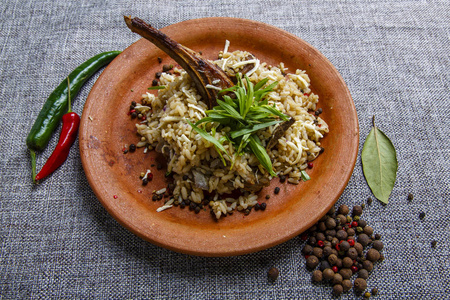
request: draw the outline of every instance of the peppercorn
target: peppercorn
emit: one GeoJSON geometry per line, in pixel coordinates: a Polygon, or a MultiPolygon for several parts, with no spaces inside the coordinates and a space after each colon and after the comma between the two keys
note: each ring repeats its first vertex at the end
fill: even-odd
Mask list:
{"type": "Polygon", "coordinates": [[[358,278],[360,278],[367,279],[369,276],[369,274],[367,270],[366,269],[363,269],[359,270],[358,274],[358,278]]]}
{"type": "Polygon", "coordinates": [[[286,176],[284,175],[280,175],[280,183],[284,183],[286,180],[286,176]]]}
{"type": "Polygon", "coordinates": [[[263,211],[266,209],[267,205],[266,203],[261,203],[261,208],[259,208],[263,211]]]}
{"type": "Polygon", "coordinates": [[[317,232],[316,238],[317,240],[324,241],[326,240],[325,235],[323,233],[319,232],[318,234],[317,232]]]}
{"type": "Polygon", "coordinates": [[[354,247],[359,255],[361,255],[363,251],[364,248],[361,243],[356,242],[354,246],[354,247]]]}
{"type": "Polygon", "coordinates": [[[345,216],[342,214],[338,214],[337,217],[338,222],[342,225],[346,223],[347,220],[346,216],[345,216]]]}
{"type": "Polygon", "coordinates": [[[408,199],[409,201],[413,200],[414,197],[412,193],[409,193],[408,195],[408,199]]]}
{"type": "Polygon", "coordinates": [[[277,268],[273,267],[271,267],[268,271],[268,276],[270,280],[274,281],[278,278],[279,274],[279,270],[277,268]]]}
{"type": "Polygon", "coordinates": [[[319,263],[319,262],[318,258],[314,255],[310,255],[306,260],[306,266],[311,269],[313,269],[317,267],[319,263]]]}
{"type": "Polygon", "coordinates": [[[343,278],[339,273],[335,273],[332,280],[332,284],[341,284],[343,280],[343,278]]]}
{"type": "Polygon", "coordinates": [[[366,260],[364,261],[363,261],[362,265],[365,270],[369,271],[369,272],[373,270],[373,266],[374,267],[372,262],[370,260],[366,260]]]}
{"type": "Polygon", "coordinates": [[[419,215],[420,220],[423,220],[425,216],[425,213],[423,212],[422,211],[419,215]]]}
{"type": "Polygon", "coordinates": [[[431,243],[432,248],[436,248],[437,242],[436,240],[433,240],[431,243]]]}
{"type": "Polygon", "coordinates": [[[364,228],[367,224],[367,222],[365,220],[361,219],[358,221],[358,226],[364,228]]]}
{"type": "Polygon", "coordinates": [[[319,270],[320,269],[322,271],[323,271],[328,268],[332,268],[331,267],[327,260],[322,260],[320,264],[319,270]]]}
{"type": "Polygon", "coordinates": [[[280,190],[279,186],[278,188],[277,186],[274,190],[275,195],[276,194],[279,194],[280,190]]]}
{"type": "Polygon", "coordinates": [[[380,240],[381,238],[381,234],[375,234],[375,236],[374,236],[376,240],[380,240]]]}
{"type": "Polygon", "coordinates": [[[344,242],[343,240],[340,244],[340,250],[344,251],[345,252],[349,250],[350,249],[350,245],[349,242],[348,242],[344,240],[344,242]]]}
{"type": "Polygon", "coordinates": [[[368,236],[368,235],[363,233],[358,236],[358,242],[364,247],[365,247],[372,242],[368,236]]]}
{"type": "Polygon", "coordinates": [[[323,272],[323,277],[325,280],[329,280],[333,279],[335,272],[330,268],[326,268],[323,272]]]}
{"type": "Polygon", "coordinates": [[[363,203],[360,205],[363,210],[365,208],[365,204],[363,203]]]}
{"type": "Polygon", "coordinates": [[[323,257],[327,257],[332,254],[332,248],[328,246],[325,246],[323,249],[323,257]]]}
{"type": "Polygon", "coordinates": [[[260,210],[260,203],[256,203],[258,204],[255,204],[254,208],[256,212],[257,211],[260,210]]]}
{"type": "Polygon", "coordinates": [[[304,255],[308,255],[312,254],[313,248],[311,245],[307,244],[303,247],[302,252],[304,255]]]}
{"type": "Polygon", "coordinates": [[[148,179],[147,178],[143,178],[142,181],[142,185],[144,185],[144,186],[148,184],[148,179]]]}
{"type": "Polygon", "coordinates": [[[354,287],[356,292],[362,292],[367,288],[367,284],[366,280],[361,278],[356,278],[354,282],[354,287]]]}
{"type": "Polygon", "coordinates": [[[323,278],[323,276],[322,271],[318,270],[315,270],[312,275],[312,280],[315,282],[321,282],[323,278]]]}
{"type": "Polygon", "coordinates": [[[369,236],[372,235],[374,230],[373,229],[371,226],[366,226],[363,228],[363,232],[369,236]]]}
{"type": "Polygon", "coordinates": [[[376,288],[372,288],[371,292],[373,296],[374,295],[377,295],[378,293],[378,289],[376,288]]]}
{"type": "Polygon", "coordinates": [[[370,206],[371,205],[373,200],[372,199],[370,196],[367,200],[367,202],[370,206]]]}
{"type": "Polygon", "coordinates": [[[339,239],[338,239],[335,237],[334,236],[331,242],[331,246],[334,247],[338,244],[339,244],[339,239]]]}
{"type": "Polygon", "coordinates": [[[342,283],[344,293],[345,292],[346,292],[350,290],[352,288],[352,284],[350,280],[348,279],[344,279],[342,283]]]}
{"type": "Polygon", "coordinates": [[[330,240],[331,241],[334,236],[335,238],[336,234],[336,230],[334,229],[329,229],[325,231],[325,234],[327,237],[327,240],[330,240]],[[329,239],[328,239],[329,236],[331,238],[329,239]]]}
{"type": "Polygon", "coordinates": [[[136,149],[136,145],[134,144],[130,144],[129,149],[130,152],[134,152],[136,149]]]}
{"type": "Polygon", "coordinates": [[[333,292],[336,296],[340,296],[338,295],[342,294],[343,290],[343,286],[340,284],[335,284],[333,287],[333,292]]]}
{"type": "Polygon", "coordinates": [[[378,250],[371,248],[371,250],[370,248],[366,254],[366,259],[370,260],[371,262],[375,262],[379,260],[380,258],[380,252],[378,250]]]}
{"type": "Polygon", "coordinates": [[[355,205],[354,207],[353,205],[353,210],[352,212],[353,216],[360,216],[362,213],[362,207],[359,205],[355,205]]]}
{"type": "Polygon", "coordinates": [[[314,247],[313,250],[313,255],[319,258],[321,258],[323,255],[323,249],[319,247],[314,247]]]}
{"type": "Polygon", "coordinates": [[[330,264],[330,265],[334,266],[336,263],[338,259],[337,255],[333,254],[330,254],[328,257],[328,261],[330,264]]]}
{"type": "Polygon", "coordinates": [[[319,222],[317,226],[319,231],[323,231],[322,232],[326,230],[326,227],[325,222],[319,222]]]}
{"type": "Polygon", "coordinates": [[[346,231],[344,230],[340,230],[336,233],[336,237],[340,240],[346,240],[348,237],[348,235],[346,231]]]}
{"type": "Polygon", "coordinates": [[[357,250],[353,247],[351,247],[347,252],[347,256],[351,258],[353,260],[357,258],[358,257],[358,253],[357,250]]]}
{"type": "Polygon", "coordinates": [[[365,298],[370,298],[371,295],[370,292],[365,292],[364,295],[365,298]]]}
{"type": "Polygon", "coordinates": [[[339,270],[337,266],[334,266],[331,268],[334,273],[337,273],[339,270]]]}
{"type": "Polygon", "coordinates": [[[335,228],[336,226],[336,221],[332,218],[331,217],[327,219],[325,223],[326,227],[329,229],[335,228]]]}
{"type": "Polygon", "coordinates": [[[350,268],[353,264],[353,260],[349,257],[344,257],[343,260],[343,267],[348,268],[350,268]]]}
{"type": "Polygon", "coordinates": [[[355,234],[355,230],[353,228],[349,228],[348,230],[347,228],[347,232],[348,236],[354,236],[355,234]]]}
{"type": "Polygon", "coordinates": [[[171,69],[169,65],[163,65],[162,71],[165,72],[170,71],[168,70],[172,70],[171,69]]]}
{"type": "Polygon", "coordinates": [[[383,244],[380,240],[375,240],[373,243],[373,248],[379,251],[381,251],[382,250],[384,245],[383,244]]]}
{"type": "Polygon", "coordinates": [[[349,268],[342,268],[339,272],[340,275],[345,279],[350,279],[352,277],[353,273],[351,269],[349,268]]]}
{"type": "Polygon", "coordinates": [[[349,209],[347,205],[343,204],[339,207],[338,211],[340,215],[341,214],[345,216],[346,215],[349,213],[349,209]]]}
{"type": "Polygon", "coordinates": [[[332,206],[327,213],[327,215],[331,216],[335,216],[334,215],[336,211],[335,207],[333,206],[332,206]]]}

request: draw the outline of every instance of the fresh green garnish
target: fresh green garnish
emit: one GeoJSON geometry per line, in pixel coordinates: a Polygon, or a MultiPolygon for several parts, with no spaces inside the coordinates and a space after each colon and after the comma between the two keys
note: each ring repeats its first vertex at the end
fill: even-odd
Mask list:
{"type": "Polygon", "coordinates": [[[165,86],[151,86],[153,87],[149,87],[148,90],[157,90],[164,89],[167,87],[165,86]]]}
{"type": "Polygon", "coordinates": [[[227,95],[223,95],[223,100],[217,99],[217,105],[210,110],[206,111],[207,116],[193,124],[187,120],[194,130],[198,133],[205,139],[214,144],[221,157],[223,163],[225,163],[222,153],[230,157],[223,145],[224,140],[229,140],[237,149],[237,154],[242,155],[244,151],[253,153],[257,158],[262,166],[268,171],[271,176],[276,176],[269,156],[261,141],[257,135],[257,131],[265,128],[288,120],[290,117],[282,113],[274,106],[269,105],[266,97],[279,82],[275,82],[264,88],[265,84],[269,81],[267,78],[262,80],[255,85],[245,75],[245,86],[240,73],[237,76],[237,84],[231,88],[225,89],[220,92],[222,94],[229,92],[233,92],[236,96],[234,99],[227,95]],[[227,127],[231,129],[225,136],[218,140],[214,137],[215,133],[216,127],[227,127]],[[198,126],[204,123],[215,123],[219,124],[212,128],[213,133],[212,135],[198,126]]]}

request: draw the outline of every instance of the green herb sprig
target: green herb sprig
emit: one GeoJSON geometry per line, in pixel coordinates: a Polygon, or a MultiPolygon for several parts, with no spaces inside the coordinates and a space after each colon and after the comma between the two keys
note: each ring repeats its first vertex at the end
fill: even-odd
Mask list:
{"type": "Polygon", "coordinates": [[[260,139],[257,135],[257,131],[282,122],[287,121],[289,117],[281,112],[273,105],[269,105],[266,97],[279,82],[275,82],[265,87],[268,80],[267,78],[262,80],[255,85],[245,75],[245,86],[240,73],[237,73],[237,84],[231,88],[225,89],[220,92],[223,96],[223,100],[217,99],[217,105],[210,110],[206,111],[207,117],[201,119],[194,124],[187,120],[194,130],[215,146],[221,157],[222,161],[226,166],[225,161],[222,153],[229,157],[230,156],[222,144],[228,139],[237,149],[237,154],[241,155],[245,152],[250,152],[254,154],[264,168],[268,171],[270,175],[276,177],[270,158],[260,139]],[[216,128],[220,126],[232,129],[225,136],[219,140],[214,137],[216,128]],[[217,123],[216,127],[213,127],[214,134],[212,135],[198,126],[205,123],[217,123]],[[233,92],[236,97],[232,98],[224,93],[233,92]]]}

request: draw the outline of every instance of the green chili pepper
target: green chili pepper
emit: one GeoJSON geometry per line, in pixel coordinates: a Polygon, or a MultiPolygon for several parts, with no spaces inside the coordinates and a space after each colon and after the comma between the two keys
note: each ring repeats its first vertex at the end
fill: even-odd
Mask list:
{"type": "MultiPolygon", "coordinates": [[[[44,149],[48,143],[54,130],[55,130],[68,108],[68,102],[69,90],[67,77],[65,78],[55,90],[51,94],[46,101],[35,122],[26,140],[27,147],[30,151],[32,166],[32,176],[34,182],[36,171],[36,158],[35,151],[40,151],[44,149]]],[[[91,58],[72,71],[68,77],[71,83],[70,88],[70,95],[75,98],[82,86],[94,73],[114,59],[121,51],[111,51],[98,54],[91,58]]]]}

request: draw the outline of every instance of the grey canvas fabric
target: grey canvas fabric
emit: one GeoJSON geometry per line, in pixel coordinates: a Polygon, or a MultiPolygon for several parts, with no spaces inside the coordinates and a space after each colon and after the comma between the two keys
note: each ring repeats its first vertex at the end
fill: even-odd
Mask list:
{"type": "MultiPolygon", "coordinates": [[[[301,251],[304,242],[298,237],[265,251],[237,257],[205,258],[178,254],[143,241],[119,225],[104,209],[94,195],[84,175],[76,142],[65,165],[39,186],[31,184],[29,156],[25,144],[25,139],[45,99],[69,72],[86,59],[102,51],[123,50],[139,38],[124,26],[122,15],[139,16],[159,28],[188,19],[218,16],[231,16],[261,21],[286,30],[304,39],[323,53],[341,73],[354,99],[360,126],[360,149],[355,169],[347,187],[337,203],[351,205],[363,203],[372,194],[364,179],[360,158],[363,143],[371,128],[371,117],[375,114],[377,124],[392,140],[397,150],[399,165],[397,180],[388,205],[384,207],[376,200],[362,214],[385,242],[384,261],[376,266],[368,281],[368,288],[377,287],[380,292],[379,299],[442,299],[450,297],[450,179],[449,115],[450,47],[450,5],[448,1],[266,1],[214,1],[141,1],[60,1],[1,0],[0,20],[0,171],[2,182],[0,188],[0,299],[317,299],[333,299],[330,286],[312,284],[301,251]],[[267,271],[273,265],[281,271],[276,283],[267,282],[267,271]],[[436,249],[429,246],[432,239],[437,241],[436,249]],[[423,220],[418,219],[420,211],[427,213],[423,220]],[[409,193],[414,194],[414,201],[406,200],[409,193]]],[[[75,112],[81,113],[86,98],[99,72],[82,89],[73,106],[75,112]]],[[[38,168],[54,147],[58,138],[56,133],[48,148],[39,156],[38,168]]],[[[346,293],[341,299],[359,298],[352,293],[346,293]]]]}

